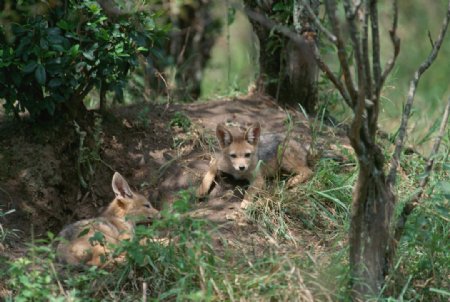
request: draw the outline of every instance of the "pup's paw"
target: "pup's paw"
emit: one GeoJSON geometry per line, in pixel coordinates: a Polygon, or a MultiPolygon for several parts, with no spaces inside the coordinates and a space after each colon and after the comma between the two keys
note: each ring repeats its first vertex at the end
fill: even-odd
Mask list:
{"type": "Polygon", "coordinates": [[[289,179],[287,183],[287,187],[290,188],[297,186],[297,185],[305,182],[310,179],[313,173],[309,168],[307,169],[302,170],[302,172],[295,176],[289,179]]]}

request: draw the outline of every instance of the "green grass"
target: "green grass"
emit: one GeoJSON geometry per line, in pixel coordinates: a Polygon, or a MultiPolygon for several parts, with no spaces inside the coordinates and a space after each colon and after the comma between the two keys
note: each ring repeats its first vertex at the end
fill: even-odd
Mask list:
{"type": "MultiPolygon", "coordinates": [[[[126,261],[110,272],[94,268],[83,271],[73,271],[61,268],[56,264],[52,241],[35,241],[23,257],[8,262],[0,279],[10,291],[7,301],[28,301],[32,296],[35,301],[92,301],[108,300],[133,301],[141,299],[143,283],[147,288],[148,300],[197,301],[247,301],[311,300],[349,300],[347,255],[348,251],[347,236],[352,190],[357,170],[353,160],[350,156],[347,162],[338,162],[328,159],[321,159],[316,163],[314,176],[312,180],[291,190],[285,189],[285,180],[273,180],[248,211],[249,217],[258,228],[259,237],[262,241],[253,246],[232,244],[224,239],[218,239],[223,243],[217,246],[215,227],[206,221],[192,218],[184,214],[190,209],[188,194],[181,194],[173,210],[162,213],[164,218],[149,227],[139,226],[136,231],[136,238],[117,247],[116,253],[126,252],[126,261]],[[147,243],[140,246],[139,241],[145,238],[147,243]]],[[[396,267],[389,278],[384,291],[386,301],[448,301],[448,288],[450,231],[448,177],[449,168],[446,162],[447,147],[437,158],[437,170],[433,175],[422,204],[418,207],[408,221],[406,232],[400,243],[396,261],[396,267]]],[[[397,187],[400,205],[406,199],[417,185],[424,162],[415,155],[404,157],[402,164],[403,172],[397,187]]]]}

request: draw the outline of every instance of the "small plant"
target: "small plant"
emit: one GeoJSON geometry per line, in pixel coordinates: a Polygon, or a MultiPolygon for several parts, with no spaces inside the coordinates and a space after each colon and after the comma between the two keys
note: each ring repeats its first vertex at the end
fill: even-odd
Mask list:
{"type": "Polygon", "coordinates": [[[191,125],[191,122],[189,118],[183,112],[177,111],[172,118],[169,124],[171,127],[176,126],[181,128],[185,132],[186,132],[190,129],[191,125]]]}
{"type": "Polygon", "coordinates": [[[6,301],[73,301],[77,302],[86,301],[96,301],[93,298],[96,293],[97,288],[93,285],[99,280],[99,282],[106,282],[110,279],[105,278],[108,274],[104,271],[94,267],[87,269],[81,273],[68,271],[64,275],[57,265],[53,242],[55,238],[53,234],[48,233],[48,239],[35,241],[29,247],[26,255],[11,261],[7,263],[8,267],[4,272],[0,273],[0,277],[6,281],[6,284],[11,292],[10,296],[5,298],[6,301]]]}
{"type": "Polygon", "coordinates": [[[151,110],[149,106],[145,106],[139,112],[137,116],[137,125],[143,128],[148,128],[150,124],[151,120],[150,122],[149,114],[151,110]]]}
{"type": "Polygon", "coordinates": [[[79,137],[79,149],[77,163],[77,170],[80,183],[83,188],[88,188],[88,184],[94,176],[96,170],[96,166],[99,162],[103,162],[100,153],[103,142],[102,119],[99,115],[95,118],[94,127],[91,140],[89,139],[87,131],[82,130],[80,126],[74,121],[75,130],[79,137]]]}
{"type": "MultiPolygon", "coordinates": [[[[46,242],[36,241],[42,245],[32,245],[29,250],[28,254],[9,263],[9,267],[6,273],[9,277],[8,284],[13,293],[14,299],[10,296],[10,301],[28,301],[32,299],[36,301],[62,301],[64,295],[58,286],[59,281],[54,264],[56,256],[49,244],[42,244],[46,242]]],[[[52,239],[54,236],[50,235],[52,239]]]]}
{"type": "Polygon", "coordinates": [[[7,238],[12,236],[16,236],[16,234],[17,230],[12,230],[3,228],[3,226],[1,222],[1,219],[6,216],[15,212],[15,209],[12,209],[8,211],[4,212],[0,209],[0,244],[4,243],[7,239],[7,238]]]}

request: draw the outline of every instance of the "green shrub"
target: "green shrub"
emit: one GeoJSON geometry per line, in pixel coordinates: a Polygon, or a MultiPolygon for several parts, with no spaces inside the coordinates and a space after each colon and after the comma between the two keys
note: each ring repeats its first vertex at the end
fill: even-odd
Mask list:
{"type": "MultiPolygon", "coordinates": [[[[19,112],[28,111],[33,118],[43,115],[52,115],[59,110],[67,111],[71,116],[76,115],[83,106],[82,100],[95,85],[106,91],[114,91],[119,98],[122,96],[127,74],[137,65],[137,56],[161,41],[165,32],[155,25],[156,14],[140,11],[122,18],[109,19],[96,1],[78,1],[72,0],[67,2],[67,9],[61,4],[48,9],[44,15],[31,16],[27,11],[16,9],[22,16],[19,22],[11,24],[11,33],[5,32],[3,26],[0,30],[0,97],[6,100],[4,106],[7,113],[18,116],[19,112]],[[7,38],[9,33],[12,37],[11,41],[7,38]]],[[[34,1],[27,1],[30,8],[34,1]]]]}

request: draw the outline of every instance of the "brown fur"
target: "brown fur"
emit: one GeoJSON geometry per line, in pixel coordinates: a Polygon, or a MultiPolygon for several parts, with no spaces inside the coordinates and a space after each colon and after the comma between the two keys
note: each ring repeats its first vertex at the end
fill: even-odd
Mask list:
{"type": "Polygon", "coordinates": [[[251,185],[244,197],[242,206],[246,206],[256,192],[263,188],[265,182],[263,178],[275,176],[280,170],[297,175],[289,180],[288,185],[291,186],[306,181],[313,174],[307,165],[307,152],[300,144],[291,139],[287,139],[280,136],[261,135],[261,128],[259,123],[255,123],[244,130],[238,127],[227,127],[222,124],[217,124],[216,133],[222,151],[212,159],[208,172],[204,176],[201,184],[197,190],[197,196],[202,197],[207,195],[219,170],[231,175],[236,179],[244,179],[249,181],[251,185]],[[259,160],[263,162],[259,169],[257,168],[259,160]]]}
{"type": "Polygon", "coordinates": [[[109,252],[108,244],[116,244],[122,240],[132,238],[134,231],[135,223],[137,219],[153,219],[159,215],[158,211],[153,208],[148,200],[143,196],[132,191],[124,178],[117,171],[112,178],[112,186],[116,197],[99,217],[79,221],[65,227],[60,233],[61,240],[57,247],[57,252],[58,260],[64,263],[76,265],[81,264],[100,266],[107,265],[101,261],[109,252]],[[99,231],[104,237],[104,245],[97,242],[90,242],[90,238],[94,236],[99,231]]]}

